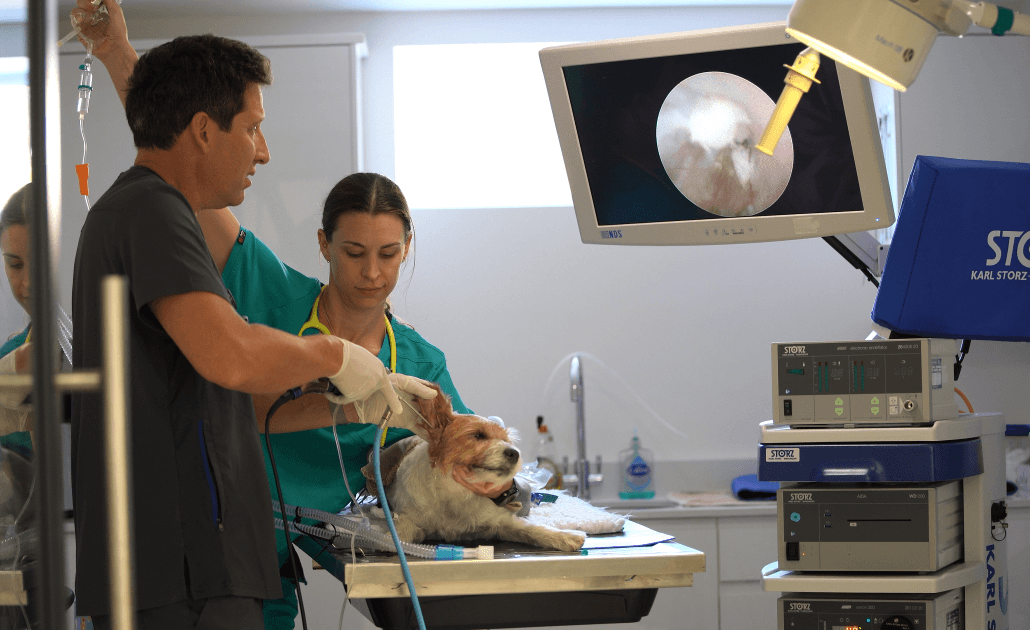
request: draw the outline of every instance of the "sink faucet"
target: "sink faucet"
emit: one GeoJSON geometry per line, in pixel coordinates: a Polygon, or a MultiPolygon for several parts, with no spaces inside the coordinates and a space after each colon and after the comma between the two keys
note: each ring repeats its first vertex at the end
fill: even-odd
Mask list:
{"type": "Polygon", "coordinates": [[[570,370],[571,392],[571,400],[576,403],[577,459],[575,465],[575,472],[578,482],[575,496],[586,500],[590,500],[589,475],[590,464],[586,454],[583,379],[580,355],[574,355],[571,361],[570,370]]]}

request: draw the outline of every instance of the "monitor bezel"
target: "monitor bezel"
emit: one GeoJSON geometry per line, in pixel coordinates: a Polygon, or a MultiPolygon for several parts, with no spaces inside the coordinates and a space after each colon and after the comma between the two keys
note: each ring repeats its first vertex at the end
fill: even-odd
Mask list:
{"type": "Polygon", "coordinates": [[[770,23],[565,45],[542,49],[539,56],[566,169],[581,238],[584,243],[623,245],[696,245],[764,242],[819,237],[885,228],[893,224],[895,217],[869,82],[867,78],[839,63],[837,69],[863,206],[863,210],[774,216],[727,217],[669,222],[598,226],[588,179],[563,70],[569,66],[768,46],[799,42],[785,32],[786,22],[770,23]]]}

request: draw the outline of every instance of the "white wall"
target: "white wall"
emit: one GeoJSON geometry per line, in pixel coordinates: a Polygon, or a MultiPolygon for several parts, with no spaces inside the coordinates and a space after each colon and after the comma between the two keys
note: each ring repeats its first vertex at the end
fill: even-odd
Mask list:
{"type": "MultiPolygon", "coordinates": [[[[468,404],[479,413],[501,415],[530,441],[534,418],[542,413],[555,433],[560,452],[573,455],[573,406],[567,396],[567,367],[555,368],[570,352],[586,352],[600,359],[612,372],[588,357],[585,364],[589,456],[612,460],[628,442],[635,426],[659,459],[754,458],[760,421],[770,418],[769,343],[776,342],[864,338],[876,289],[820,240],[755,245],[684,248],[624,248],[580,244],[571,208],[538,209],[418,211],[415,215],[417,251],[413,277],[402,279],[394,298],[398,312],[447,353],[454,381],[468,404]],[[659,416],[692,438],[686,441],[666,429],[636,400],[630,388],[659,416]]],[[[371,52],[364,66],[365,168],[393,176],[392,46],[404,44],[592,40],[785,19],[788,7],[732,7],[401,13],[356,13],[208,18],[134,19],[127,5],[131,36],[143,39],[206,31],[230,36],[343,31],[365,32],[371,52]]],[[[901,102],[903,168],[909,168],[915,152],[1027,161],[1025,108],[1028,77],[1023,60],[1028,44],[969,38],[938,42],[919,80],[901,102]],[[964,72],[950,75],[956,44],[975,51],[964,72]],[[952,144],[940,144],[954,127],[970,128],[952,144]],[[999,91],[997,99],[978,99],[988,86],[999,91]],[[957,85],[974,85],[961,102],[957,85]],[[977,128],[990,121],[992,137],[977,128]]],[[[1017,417],[1027,405],[1026,389],[998,384],[1027,382],[1026,344],[975,344],[960,384],[979,410],[1000,410],[1017,417]]],[[[271,146],[274,165],[304,146],[271,146]]],[[[669,482],[668,489],[690,489],[690,479],[669,482]]],[[[532,185],[512,173],[513,185],[532,185]]],[[[247,222],[246,203],[237,214],[247,222]]],[[[462,173],[454,173],[454,185],[461,185],[462,173]]]]}
{"type": "MultiPolygon", "coordinates": [[[[535,415],[544,414],[559,437],[559,451],[572,455],[572,405],[567,399],[567,369],[554,370],[558,361],[573,351],[588,352],[603,361],[663,418],[691,436],[688,442],[663,429],[614,377],[592,360],[585,362],[589,451],[610,460],[628,443],[634,426],[661,459],[754,458],[760,422],[770,416],[769,344],[774,341],[857,339],[867,334],[875,289],[820,240],[741,246],[682,248],[623,248],[581,245],[571,208],[417,212],[415,217],[418,246],[413,278],[401,282],[394,298],[399,312],[447,353],[455,382],[468,404],[481,413],[499,415],[528,435],[535,415]]],[[[371,55],[365,64],[365,164],[368,169],[393,175],[392,46],[400,44],[588,40],[777,20],[786,16],[785,7],[354,14],[135,20],[127,2],[132,37],[144,39],[199,32],[239,35],[349,31],[366,32],[371,55]]],[[[938,41],[918,81],[901,99],[903,177],[918,153],[956,157],[1029,161],[1027,104],[1030,100],[1030,74],[1026,62],[1030,40],[967,39],[938,41]]],[[[1025,421],[1030,401],[1028,344],[977,342],[958,383],[980,411],[1004,411],[1012,421],[1025,421]]],[[[284,160],[303,146],[272,146],[274,158],[284,160]]],[[[663,480],[666,489],[691,489],[691,479],[663,480]]],[[[315,614],[335,624],[336,602],[315,614]]],[[[246,224],[246,204],[238,212],[246,224]]]]}

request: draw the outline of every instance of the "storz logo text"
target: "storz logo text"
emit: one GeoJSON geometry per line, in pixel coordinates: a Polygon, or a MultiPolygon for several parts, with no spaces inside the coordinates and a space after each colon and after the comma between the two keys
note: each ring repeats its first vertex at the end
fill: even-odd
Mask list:
{"type": "Polygon", "coordinates": [[[782,351],[784,355],[802,355],[806,354],[806,346],[802,345],[794,345],[790,346],[783,346],[782,351]]]}
{"type": "Polygon", "coordinates": [[[1007,231],[993,230],[987,236],[987,244],[995,255],[986,261],[986,266],[993,266],[999,264],[1004,256],[1004,266],[1011,266],[1014,252],[1019,263],[1026,268],[1030,268],[1030,259],[1027,255],[1027,243],[1030,238],[1030,231],[1007,231]],[[1004,254],[1000,245],[996,241],[999,237],[1007,240],[1007,245],[1003,239],[1002,244],[1006,246],[1004,254]]]}
{"type": "Polygon", "coordinates": [[[792,492],[790,495],[790,502],[809,502],[813,501],[813,493],[792,492]]]}
{"type": "Polygon", "coordinates": [[[791,602],[789,606],[789,611],[811,611],[811,604],[807,603],[791,602]]]}
{"type": "Polygon", "coordinates": [[[766,462],[800,462],[800,453],[798,448],[768,448],[766,451],[766,462]]]}
{"type": "Polygon", "coordinates": [[[600,232],[602,239],[622,238],[622,234],[621,230],[605,230],[600,232]]]}

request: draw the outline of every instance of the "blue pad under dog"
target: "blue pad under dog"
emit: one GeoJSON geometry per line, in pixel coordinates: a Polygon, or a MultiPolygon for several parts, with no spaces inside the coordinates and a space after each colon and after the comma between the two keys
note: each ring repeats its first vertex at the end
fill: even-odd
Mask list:
{"type": "Polygon", "coordinates": [[[896,332],[925,337],[1009,341],[1030,341],[1030,164],[918,156],[913,166],[872,313],[873,321],[896,332]]]}

